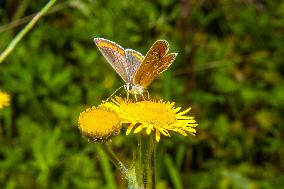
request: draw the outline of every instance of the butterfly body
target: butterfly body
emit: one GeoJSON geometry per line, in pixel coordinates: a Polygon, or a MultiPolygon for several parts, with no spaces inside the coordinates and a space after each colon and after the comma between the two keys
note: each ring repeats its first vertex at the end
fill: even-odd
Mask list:
{"type": "Polygon", "coordinates": [[[110,64],[125,82],[124,88],[128,91],[133,91],[134,94],[141,94],[152,82],[159,75],[169,67],[174,60],[177,55],[177,53],[166,54],[169,48],[168,42],[164,40],[157,40],[152,46],[144,57],[140,52],[130,49],[125,49],[119,45],[114,42],[103,38],[94,38],[95,43],[101,52],[110,64]]]}

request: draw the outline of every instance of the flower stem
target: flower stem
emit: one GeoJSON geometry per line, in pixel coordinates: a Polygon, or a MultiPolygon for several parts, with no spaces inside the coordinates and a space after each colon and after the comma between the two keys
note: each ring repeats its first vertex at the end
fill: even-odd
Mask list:
{"type": "Polygon", "coordinates": [[[105,151],[108,155],[113,164],[120,170],[123,175],[123,176],[128,177],[128,169],[126,167],[119,159],[113,151],[109,143],[107,142],[102,145],[105,150],[105,151]]]}
{"type": "Polygon", "coordinates": [[[152,135],[146,135],[140,134],[142,135],[138,135],[138,140],[137,157],[135,165],[137,183],[139,187],[139,189],[154,189],[156,188],[155,177],[156,177],[155,170],[155,153],[156,141],[154,136],[152,135]]]}

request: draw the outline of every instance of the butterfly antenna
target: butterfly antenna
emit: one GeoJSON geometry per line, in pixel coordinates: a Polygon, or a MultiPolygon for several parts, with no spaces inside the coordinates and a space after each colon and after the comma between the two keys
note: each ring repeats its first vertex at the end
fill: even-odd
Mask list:
{"type": "Polygon", "coordinates": [[[123,86],[124,88],[124,85],[122,86],[117,89],[108,97],[106,101],[108,101],[113,95],[117,93],[117,91],[119,91],[123,86]]]}

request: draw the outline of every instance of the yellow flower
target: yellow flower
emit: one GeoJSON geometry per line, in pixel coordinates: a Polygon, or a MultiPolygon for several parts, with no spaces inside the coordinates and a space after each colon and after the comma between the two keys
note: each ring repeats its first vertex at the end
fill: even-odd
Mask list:
{"type": "Polygon", "coordinates": [[[1,109],[5,106],[9,106],[10,104],[10,97],[7,93],[3,92],[0,91],[0,109],[1,109]]]}
{"type": "Polygon", "coordinates": [[[94,107],[86,109],[84,112],[80,113],[79,120],[78,119],[79,128],[84,136],[94,141],[101,140],[105,140],[112,136],[117,135],[119,132],[121,127],[120,120],[118,114],[114,111],[102,106],[98,106],[100,107],[94,107]]]}
{"type": "Polygon", "coordinates": [[[154,101],[149,100],[136,102],[130,101],[125,100],[119,97],[117,97],[111,101],[113,102],[106,102],[103,106],[110,108],[114,110],[119,113],[122,123],[126,123],[129,125],[126,132],[127,136],[133,129],[133,133],[137,133],[146,128],[146,133],[149,134],[152,132],[156,134],[156,140],[159,141],[160,139],[160,135],[162,134],[169,137],[170,135],[169,131],[173,131],[185,136],[189,134],[195,135],[196,131],[195,127],[198,125],[194,119],[194,117],[190,117],[184,114],[188,113],[191,108],[189,108],[181,112],[180,111],[180,107],[174,108],[174,102],[154,101]]]}

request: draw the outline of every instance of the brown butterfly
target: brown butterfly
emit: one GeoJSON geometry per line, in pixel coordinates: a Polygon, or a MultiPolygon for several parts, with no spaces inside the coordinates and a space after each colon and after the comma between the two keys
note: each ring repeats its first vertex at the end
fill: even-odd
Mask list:
{"type": "Polygon", "coordinates": [[[171,53],[167,54],[169,47],[169,43],[165,40],[157,40],[151,47],[144,57],[141,53],[131,49],[125,49],[116,43],[106,39],[102,38],[94,38],[95,43],[104,56],[110,64],[125,82],[126,83],[124,86],[128,92],[133,89],[134,94],[141,94],[153,81],[156,78],[170,66],[175,59],[178,53],[171,53]]]}

